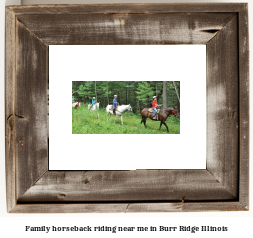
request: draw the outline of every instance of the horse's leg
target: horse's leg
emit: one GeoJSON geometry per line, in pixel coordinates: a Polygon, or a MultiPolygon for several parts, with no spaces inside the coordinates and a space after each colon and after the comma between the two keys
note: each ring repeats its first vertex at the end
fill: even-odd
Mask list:
{"type": "Polygon", "coordinates": [[[109,119],[110,121],[111,114],[109,111],[109,119]]]}
{"type": "Polygon", "coordinates": [[[123,113],[121,116],[121,121],[123,126],[123,113]]]}
{"type": "Polygon", "coordinates": [[[142,125],[143,119],[143,118],[142,116],[141,123],[142,125]]]}
{"type": "Polygon", "coordinates": [[[147,128],[146,124],[146,120],[145,118],[144,123],[145,127],[147,128]]]}
{"type": "Polygon", "coordinates": [[[107,122],[108,120],[108,111],[107,113],[107,122]]]}
{"type": "Polygon", "coordinates": [[[162,120],[160,123],[160,127],[159,130],[160,130],[163,123],[162,124],[162,120]]]}
{"type": "Polygon", "coordinates": [[[166,127],[167,129],[168,134],[169,132],[169,130],[167,125],[165,121],[163,123],[166,127]]]}
{"type": "Polygon", "coordinates": [[[118,115],[116,115],[114,123],[115,123],[116,119],[117,119],[118,115]]]}

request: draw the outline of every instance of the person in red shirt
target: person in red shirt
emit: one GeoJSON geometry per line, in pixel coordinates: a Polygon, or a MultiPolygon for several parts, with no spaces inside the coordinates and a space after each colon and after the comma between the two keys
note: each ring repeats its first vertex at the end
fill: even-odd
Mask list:
{"type": "Polygon", "coordinates": [[[152,107],[154,110],[153,120],[154,118],[155,120],[155,117],[157,112],[157,108],[158,104],[157,103],[157,99],[155,95],[153,98],[154,99],[152,103],[152,107]]]}

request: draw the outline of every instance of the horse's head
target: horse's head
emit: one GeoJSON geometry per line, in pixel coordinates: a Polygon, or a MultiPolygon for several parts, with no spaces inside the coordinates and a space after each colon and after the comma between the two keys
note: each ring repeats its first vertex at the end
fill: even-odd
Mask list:
{"type": "Polygon", "coordinates": [[[174,117],[176,117],[178,113],[177,114],[177,109],[176,109],[173,107],[167,107],[169,108],[161,109],[168,115],[166,116],[174,115],[174,117]]]}
{"type": "Polygon", "coordinates": [[[172,108],[172,114],[175,116],[173,117],[180,118],[180,116],[177,109],[176,108],[172,108]]]}
{"type": "Polygon", "coordinates": [[[178,118],[180,118],[180,116],[177,110],[177,108],[175,112],[175,117],[178,118]]]}
{"type": "Polygon", "coordinates": [[[130,103],[128,106],[128,111],[132,112],[132,109],[130,103]]]}

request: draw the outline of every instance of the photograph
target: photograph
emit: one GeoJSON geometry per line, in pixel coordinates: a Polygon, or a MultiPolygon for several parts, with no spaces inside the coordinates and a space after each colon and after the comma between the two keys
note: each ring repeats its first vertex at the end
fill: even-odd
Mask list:
{"type": "MultiPolygon", "coordinates": [[[[94,227],[94,237],[98,235],[96,227],[140,227],[143,232],[150,227],[162,227],[162,232],[166,231],[166,227],[180,227],[179,232],[185,232],[204,227],[202,235],[233,236],[250,229],[249,222],[241,221],[244,226],[236,227],[237,218],[252,218],[250,176],[250,133],[249,27],[247,3],[185,3],[91,4],[57,5],[49,4],[5,7],[4,54],[4,71],[5,137],[5,159],[2,172],[4,176],[6,212],[11,216],[46,216],[44,223],[34,219],[21,222],[12,222],[9,227],[17,232],[24,231],[27,237],[34,235],[29,227],[63,227],[94,227]],[[53,219],[52,224],[47,217],[52,216],[88,216],[77,221],[70,219],[59,220],[53,219]],[[144,215],[149,216],[156,212],[157,219],[140,219],[144,215]],[[129,219],[128,223],[118,219],[114,212],[129,219]],[[107,218],[107,214],[115,217],[114,222],[107,218]],[[96,219],[97,214],[104,216],[102,220],[96,219]],[[228,222],[227,216],[233,219],[233,224],[228,222]],[[191,216],[199,217],[197,222],[191,216]]],[[[68,232],[62,236],[73,235],[68,232]]],[[[49,234],[57,235],[56,231],[49,234]]]]}
{"type": "Polygon", "coordinates": [[[200,45],[175,45],[139,45],[50,45],[49,50],[49,149],[49,170],[127,170],[150,169],[206,169],[206,163],[206,45],[200,45]],[[150,158],[156,158],[156,164],[151,160],[135,159],[143,157],[141,148],[146,150],[155,142],[159,148],[173,148],[170,152],[170,159],[176,156],[177,160],[169,159],[164,156],[157,158],[157,150],[152,148],[149,152],[150,158]],[[83,154],[84,147],[95,153],[95,158],[105,158],[102,160],[98,159],[86,160],[87,154],[83,154]],[[113,145],[113,154],[121,154],[121,160],[109,153],[104,153],[113,145]],[[126,141],[129,147],[127,150],[134,154],[130,160],[129,153],[122,153],[122,148],[126,147],[126,141]],[[194,159],[188,160],[189,153],[194,154],[194,159]],[[68,145],[63,150],[61,145],[68,145]],[[129,163],[121,163],[125,159],[129,163]],[[184,143],[184,150],[180,149],[184,143]]]}
{"type": "Polygon", "coordinates": [[[72,81],[72,134],[167,134],[180,134],[180,81],[72,81]]]}

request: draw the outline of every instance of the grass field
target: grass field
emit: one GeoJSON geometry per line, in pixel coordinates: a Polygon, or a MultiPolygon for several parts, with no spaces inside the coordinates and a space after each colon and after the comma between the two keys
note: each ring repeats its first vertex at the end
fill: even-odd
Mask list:
{"type": "MultiPolygon", "coordinates": [[[[99,111],[88,111],[88,105],[83,104],[80,108],[74,109],[72,107],[72,134],[167,134],[167,129],[163,124],[160,131],[159,129],[160,125],[160,121],[153,121],[148,118],[146,123],[147,129],[145,128],[144,124],[140,125],[141,119],[141,115],[136,115],[131,112],[127,112],[123,114],[123,125],[121,125],[121,120],[120,115],[114,124],[115,116],[111,114],[111,120],[107,121],[106,113],[106,109],[104,108],[99,109],[99,111]],[[99,114],[99,120],[98,117],[98,112],[99,114]]],[[[170,116],[166,121],[169,128],[169,134],[180,134],[180,119],[170,116]]]]}

